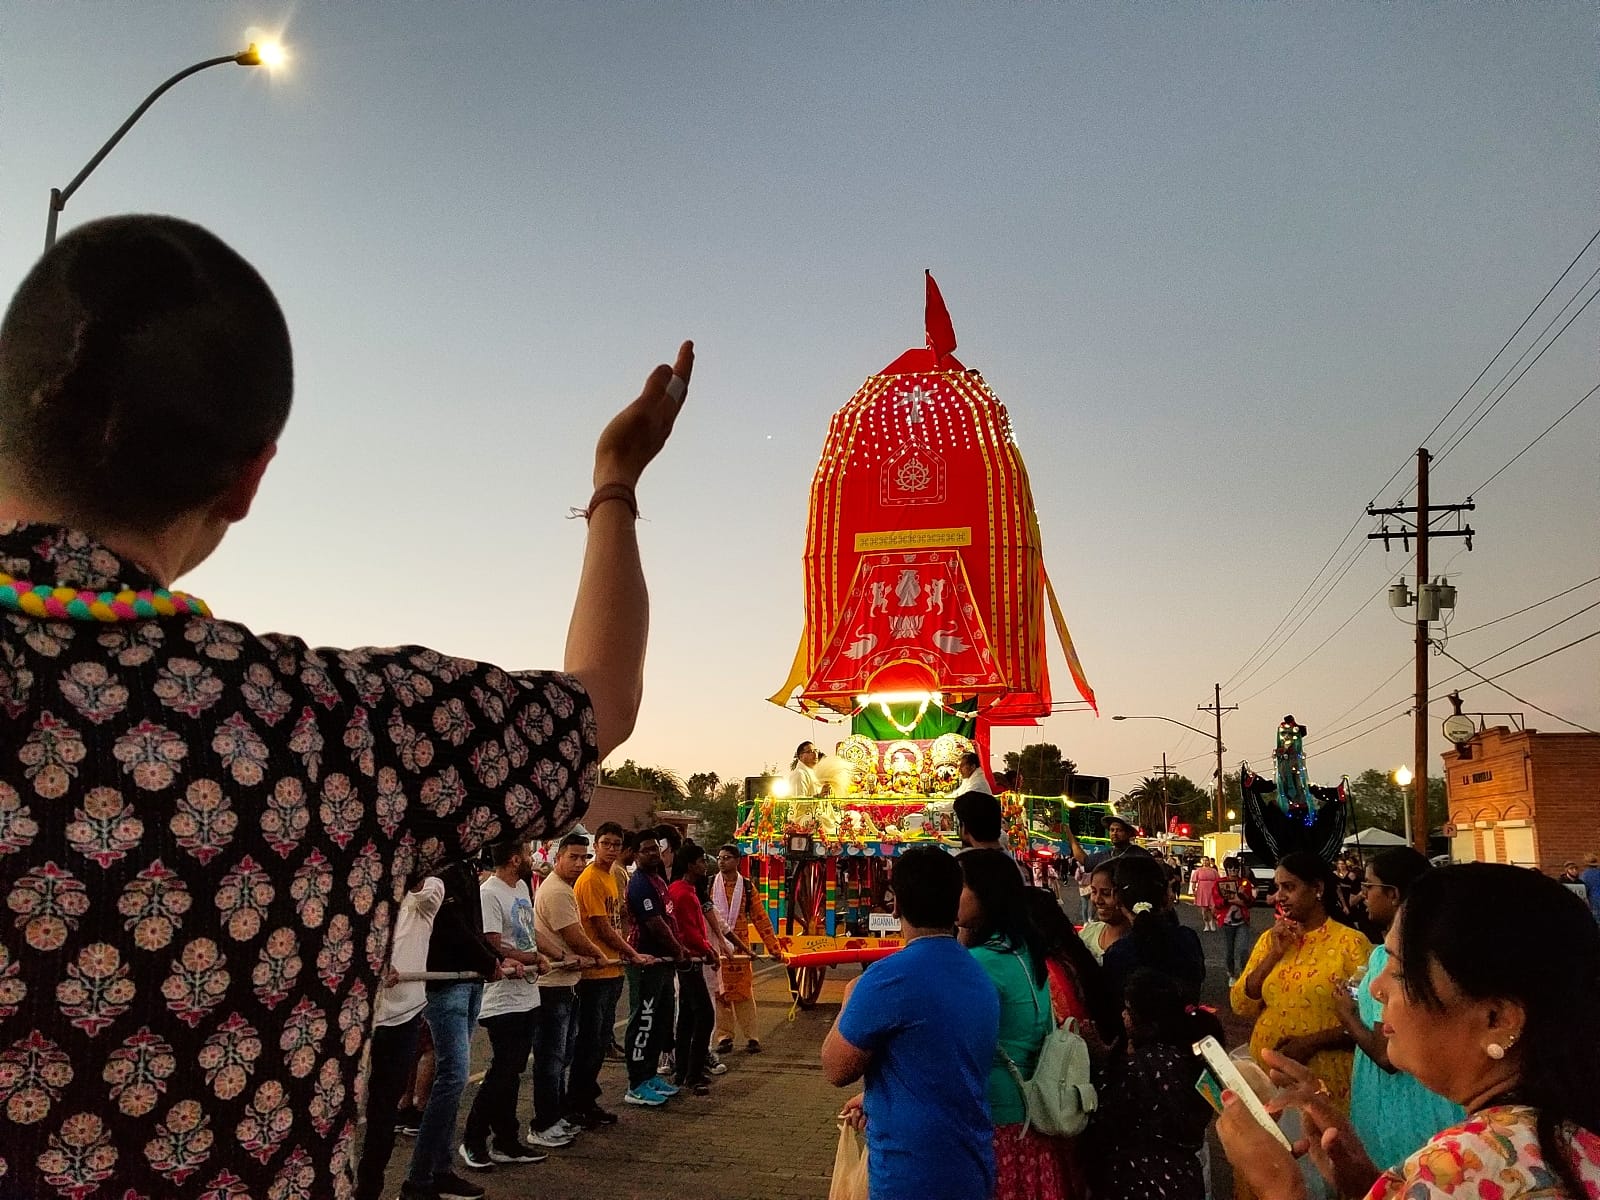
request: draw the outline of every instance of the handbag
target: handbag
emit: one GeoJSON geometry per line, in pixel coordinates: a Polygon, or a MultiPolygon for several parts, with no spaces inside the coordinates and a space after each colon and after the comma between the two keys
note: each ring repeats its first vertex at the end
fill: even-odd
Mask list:
{"type": "MultiPolygon", "coordinates": [[[[1032,1076],[1024,1079],[1017,1065],[1004,1050],[997,1047],[997,1052],[1022,1094],[1025,1110],[1024,1132],[1030,1128],[1048,1136],[1069,1137],[1083,1132],[1098,1104],[1097,1094],[1092,1082],[1092,1067],[1087,1043],[1078,1031],[1076,1021],[1069,1016],[1059,1025],[1053,1027],[1043,1040],[1032,1076]]],[[[1011,949],[1026,977],[1037,1017],[1039,1013],[1038,990],[1025,960],[1011,949]]]]}

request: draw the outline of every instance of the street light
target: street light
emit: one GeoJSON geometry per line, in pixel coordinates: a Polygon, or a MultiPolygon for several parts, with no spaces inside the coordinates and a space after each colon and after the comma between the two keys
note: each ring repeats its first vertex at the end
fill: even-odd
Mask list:
{"type": "Polygon", "coordinates": [[[1412,842],[1413,823],[1412,818],[1412,806],[1409,798],[1404,794],[1404,790],[1413,782],[1414,774],[1406,765],[1402,765],[1393,772],[1394,781],[1401,787],[1403,793],[1402,798],[1404,805],[1404,834],[1408,844],[1412,842]]]}
{"type": "Polygon", "coordinates": [[[1217,761],[1217,772],[1212,815],[1212,822],[1215,829],[1221,833],[1220,815],[1222,803],[1221,797],[1223,788],[1222,771],[1222,757],[1227,751],[1221,740],[1220,729],[1214,734],[1210,732],[1166,716],[1144,714],[1146,715],[1115,715],[1111,718],[1115,721],[1123,721],[1133,719],[1153,719],[1167,722],[1200,734],[1215,741],[1217,761]]]}
{"type": "Polygon", "coordinates": [[[260,44],[252,42],[242,51],[201,61],[175,74],[159,86],[144,100],[82,169],[64,188],[51,188],[45,245],[47,251],[55,244],[58,218],[66,203],[78,188],[160,96],[180,81],[203,70],[228,63],[248,67],[266,67],[270,70],[284,61],[284,49],[277,43],[260,44]]]}

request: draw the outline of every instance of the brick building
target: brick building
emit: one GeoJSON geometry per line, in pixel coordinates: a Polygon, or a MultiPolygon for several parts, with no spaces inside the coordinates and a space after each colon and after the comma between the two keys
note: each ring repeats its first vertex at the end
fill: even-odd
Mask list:
{"type": "Polygon", "coordinates": [[[1558,873],[1566,860],[1582,863],[1585,854],[1600,852],[1600,733],[1543,733],[1500,726],[1480,731],[1469,743],[1442,755],[1447,789],[1453,861],[1488,861],[1540,867],[1548,873],[1558,873]]]}

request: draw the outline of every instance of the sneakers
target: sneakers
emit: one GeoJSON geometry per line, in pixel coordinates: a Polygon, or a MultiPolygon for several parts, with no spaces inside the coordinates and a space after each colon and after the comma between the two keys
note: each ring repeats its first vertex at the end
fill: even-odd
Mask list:
{"type": "Polygon", "coordinates": [[[671,1083],[663,1075],[658,1075],[643,1085],[652,1089],[664,1098],[668,1099],[677,1095],[681,1091],[680,1087],[671,1083]]]}
{"type": "Polygon", "coordinates": [[[711,1076],[720,1076],[726,1074],[729,1069],[727,1065],[718,1058],[713,1057],[708,1062],[706,1073],[711,1076]]]}
{"type": "Polygon", "coordinates": [[[651,1086],[652,1082],[648,1081],[635,1088],[629,1088],[624,1097],[624,1103],[640,1106],[657,1107],[664,1105],[666,1101],[666,1097],[651,1086]]]}
{"type": "Polygon", "coordinates": [[[493,1161],[490,1157],[486,1146],[481,1144],[473,1144],[463,1141],[458,1148],[459,1156],[468,1169],[475,1171],[487,1171],[493,1168],[493,1161]]]}
{"type": "Polygon", "coordinates": [[[715,1048],[715,1052],[719,1054],[732,1052],[734,1044],[732,1037],[724,1037],[717,1042],[715,1048]]]}
{"type": "Polygon", "coordinates": [[[482,1200],[486,1193],[484,1188],[459,1177],[452,1172],[446,1172],[441,1174],[435,1173],[432,1183],[432,1195],[440,1200],[482,1200]]]}
{"type": "Polygon", "coordinates": [[[616,1124],[618,1120],[617,1115],[596,1106],[575,1115],[575,1120],[580,1127],[586,1130],[591,1130],[616,1124]]]}
{"type": "Polygon", "coordinates": [[[575,1140],[584,1130],[582,1126],[565,1117],[563,1117],[557,1124],[565,1136],[575,1140]]]}
{"type": "Polygon", "coordinates": [[[542,1130],[530,1130],[529,1139],[536,1147],[557,1149],[569,1146],[574,1139],[566,1132],[564,1127],[558,1122],[542,1130]]]}
{"type": "Polygon", "coordinates": [[[525,1145],[517,1140],[503,1147],[498,1140],[491,1136],[489,1141],[488,1152],[490,1159],[496,1164],[514,1164],[539,1163],[547,1160],[548,1155],[525,1145]]]}
{"type": "Polygon", "coordinates": [[[416,1137],[420,1129],[422,1113],[413,1107],[408,1106],[396,1114],[394,1130],[397,1135],[409,1137],[416,1137]]]}
{"type": "Polygon", "coordinates": [[[411,1183],[409,1180],[402,1183],[398,1200],[438,1200],[438,1194],[431,1185],[425,1187],[411,1183]]]}
{"type": "Polygon", "coordinates": [[[707,1083],[702,1082],[694,1085],[692,1090],[694,1095],[698,1097],[710,1096],[710,1089],[707,1083]]]}
{"type": "Polygon", "coordinates": [[[752,1038],[747,1042],[746,1053],[751,1054],[758,1054],[762,1052],[762,1047],[760,1041],[752,1038]]]}

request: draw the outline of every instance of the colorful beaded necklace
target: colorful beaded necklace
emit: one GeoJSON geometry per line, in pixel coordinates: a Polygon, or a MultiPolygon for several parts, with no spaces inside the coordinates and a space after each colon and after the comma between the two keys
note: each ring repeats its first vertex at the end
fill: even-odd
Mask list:
{"type": "Polygon", "coordinates": [[[0,572],[0,608],[36,617],[114,622],[178,615],[212,616],[205,601],[186,593],[161,588],[137,590],[95,591],[30,583],[0,572]]]}

